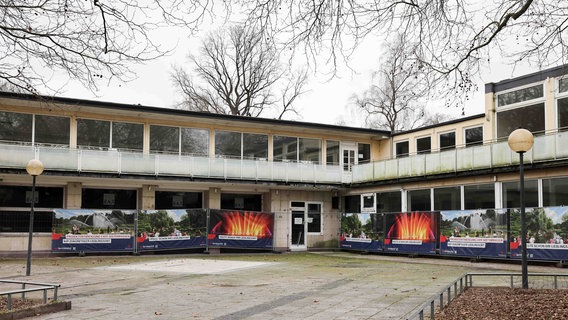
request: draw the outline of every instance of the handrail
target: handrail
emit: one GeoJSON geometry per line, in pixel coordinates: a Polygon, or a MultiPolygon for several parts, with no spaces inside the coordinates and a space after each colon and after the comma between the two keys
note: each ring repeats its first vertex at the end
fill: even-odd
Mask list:
{"type": "Polygon", "coordinates": [[[30,292],[43,291],[43,303],[46,304],[47,302],[47,290],[53,290],[53,301],[57,301],[58,295],[59,284],[53,284],[36,282],[13,280],[0,280],[0,283],[4,283],[21,284],[23,288],[14,290],[4,291],[0,292],[0,296],[7,296],[7,304],[8,310],[11,310],[13,306],[12,296],[18,294],[22,294],[22,300],[26,300],[26,293],[30,292]],[[26,288],[27,285],[34,286],[39,286],[32,288],[26,288]]]}

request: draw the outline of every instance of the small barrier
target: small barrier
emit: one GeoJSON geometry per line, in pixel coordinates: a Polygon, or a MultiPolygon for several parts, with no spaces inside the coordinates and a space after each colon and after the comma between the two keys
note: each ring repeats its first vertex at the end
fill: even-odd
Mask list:
{"type": "Polygon", "coordinates": [[[0,296],[7,296],[7,306],[8,310],[11,310],[13,306],[12,300],[12,296],[21,294],[22,301],[26,299],[26,293],[41,291],[43,291],[43,303],[46,304],[47,302],[47,290],[53,290],[53,301],[57,301],[58,288],[61,286],[58,284],[53,284],[33,282],[26,281],[10,280],[0,280],[0,283],[5,284],[21,284],[21,289],[17,289],[6,291],[0,292],[0,296]],[[34,286],[31,288],[27,287],[29,286],[34,286]]]}

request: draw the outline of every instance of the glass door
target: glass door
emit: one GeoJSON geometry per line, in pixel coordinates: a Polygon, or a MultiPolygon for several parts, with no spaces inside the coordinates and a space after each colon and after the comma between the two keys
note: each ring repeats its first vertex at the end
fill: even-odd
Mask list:
{"type": "Polygon", "coordinates": [[[291,219],[291,233],[290,246],[291,250],[306,250],[306,226],[305,211],[292,210],[291,219]]]}
{"type": "Polygon", "coordinates": [[[352,179],[352,168],[357,162],[357,153],[356,144],[352,142],[342,142],[341,145],[342,145],[341,149],[342,149],[341,165],[343,169],[343,182],[349,183],[352,179]]]}

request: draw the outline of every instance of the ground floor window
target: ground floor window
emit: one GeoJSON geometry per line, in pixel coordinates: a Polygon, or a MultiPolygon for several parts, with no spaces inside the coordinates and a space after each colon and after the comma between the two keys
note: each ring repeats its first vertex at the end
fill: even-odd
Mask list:
{"type": "Polygon", "coordinates": [[[416,211],[420,210],[425,211],[431,211],[431,204],[430,189],[426,189],[424,190],[414,190],[408,191],[407,195],[408,203],[408,209],[411,211],[416,211]]]}
{"type": "Polygon", "coordinates": [[[176,192],[160,191],[156,191],[155,196],[155,208],[159,210],[162,209],[195,208],[203,208],[203,197],[201,192],[176,192]]]}
{"type": "MultiPolygon", "coordinates": [[[[504,182],[502,185],[503,207],[506,208],[516,208],[520,207],[520,197],[519,193],[520,187],[520,181],[514,182],[504,182]]],[[[538,207],[538,180],[527,180],[524,185],[525,191],[525,207],[538,207]]]]}
{"type": "Polygon", "coordinates": [[[137,209],[137,191],[135,190],[98,189],[86,188],[82,190],[82,209],[137,209]]]}
{"type": "Polygon", "coordinates": [[[494,184],[485,184],[483,185],[472,185],[464,186],[464,210],[470,209],[495,208],[495,189],[494,184]]]}
{"type": "MultiPolygon", "coordinates": [[[[29,232],[30,210],[11,210],[9,211],[0,211],[0,232],[29,232]]],[[[52,210],[34,209],[34,219],[33,232],[51,232],[53,221],[53,216],[54,214],[52,210]]]]}
{"type": "Polygon", "coordinates": [[[221,196],[221,209],[234,210],[262,211],[262,195],[258,194],[235,194],[223,193],[221,196]]]}
{"type": "Polygon", "coordinates": [[[377,208],[377,212],[401,212],[401,191],[396,191],[392,192],[376,193],[377,208]]]}
{"type": "Polygon", "coordinates": [[[434,210],[461,210],[461,189],[460,186],[456,187],[434,188],[434,210]]]}
{"type": "Polygon", "coordinates": [[[568,205],[568,178],[557,178],[553,179],[542,179],[543,199],[543,206],[559,206],[568,205]]]}

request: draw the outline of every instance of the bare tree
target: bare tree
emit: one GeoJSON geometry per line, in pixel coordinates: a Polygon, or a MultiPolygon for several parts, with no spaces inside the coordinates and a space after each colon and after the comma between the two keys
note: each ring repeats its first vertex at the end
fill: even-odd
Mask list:
{"type": "Polygon", "coordinates": [[[249,22],[257,25],[257,29],[270,33],[287,34],[286,43],[289,47],[302,51],[314,59],[323,52],[329,54],[327,64],[336,66],[340,59],[348,60],[353,49],[368,36],[388,35],[394,32],[405,34],[407,40],[418,45],[413,53],[430,78],[430,84],[445,85],[441,91],[454,95],[459,92],[467,98],[471,90],[476,89],[471,77],[478,74],[480,66],[490,61],[493,54],[497,53],[513,64],[520,62],[535,64],[539,67],[566,62],[568,44],[564,41],[568,24],[568,1],[506,0],[481,2],[461,0],[422,1],[374,0],[369,1],[311,0],[301,0],[291,3],[281,0],[259,0],[247,2],[249,22]]]}
{"type": "Polygon", "coordinates": [[[287,113],[296,113],[293,104],[297,97],[305,92],[303,88],[307,80],[307,74],[303,72],[294,75],[281,65],[278,52],[274,45],[265,39],[260,32],[241,26],[235,26],[210,33],[203,41],[198,55],[190,55],[189,59],[194,68],[192,73],[188,73],[181,67],[175,67],[171,78],[184,96],[184,100],[180,103],[180,107],[195,111],[256,117],[264,113],[270,108],[277,108],[279,120],[287,113]],[[280,96],[275,93],[278,88],[282,90],[280,96]]]}
{"type": "MultiPolygon", "coordinates": [[[[0,0],[0,80],[29,92],[36,92],[39,87],[50,87],[52,77],[62,75],[78,81],[91,90],[96,89],[98,81],[116,78],[127,81],[135,77],[130,68],[132,63],[141,63],[164,55],[169,50],[160,47],[156,39],[152,39],[152,32],[162,26],[182,26],[191,31],[205,20],[214,9],[212,2],[204,2],[196,0],[185,0],[164,2],[156,0],[138,1],[116,0],[110,1],[96,0],[0,0]]],[[[230,3],[223,1],[216,4],[230,10],[230,3]]]]}

